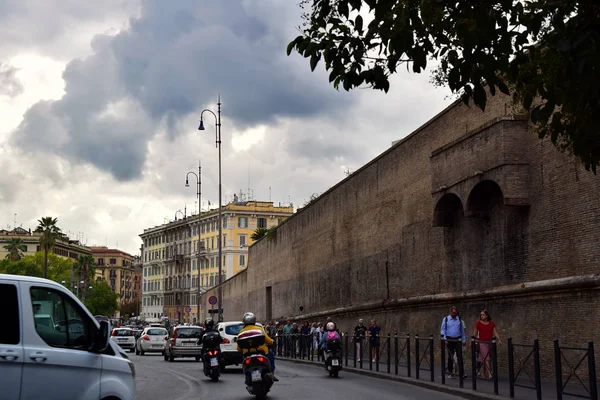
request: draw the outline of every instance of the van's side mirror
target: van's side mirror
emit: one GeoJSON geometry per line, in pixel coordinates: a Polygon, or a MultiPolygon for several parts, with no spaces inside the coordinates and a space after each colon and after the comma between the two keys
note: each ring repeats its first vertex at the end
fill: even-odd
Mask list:
{"type": "Polygon", "coordinates": [[[89,349],[91,352],[101,353],[105,351],[109,345],[110,335],[110,324],[106,321],[100,321],[100,326],[98,330],[92,329],[91,345],[89,349]]]}

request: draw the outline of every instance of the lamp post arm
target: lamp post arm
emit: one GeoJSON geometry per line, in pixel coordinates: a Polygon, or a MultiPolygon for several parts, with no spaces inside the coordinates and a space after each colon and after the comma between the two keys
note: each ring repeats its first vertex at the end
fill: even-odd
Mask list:
{"type": "Polygon", "coordinates": [[[201,114],[201,121],[203,120],[203,116],[204,112],[208,112],[214,116],[215,118],[216,125],[215,126],[216,146],[217,148],[221,142],[220,133],[220,129],[219,129],[221,124],[220,119],[220,102],[219,104],[219,118],[212,110],[208,109],[203,110],[201,114]]]}

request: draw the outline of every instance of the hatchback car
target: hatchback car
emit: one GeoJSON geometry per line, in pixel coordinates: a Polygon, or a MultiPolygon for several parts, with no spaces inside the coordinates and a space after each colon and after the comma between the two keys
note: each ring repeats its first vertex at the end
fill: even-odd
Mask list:
{"type": "Polygon", "coordinates": [[[175,358],[194,357],[198,362],[201,358],[202,348],[198,340],[202,332],[202,328],[198,326],[178,326],[173,329],[173,333],[165,345],[164,359],[172,362],[175,358]]]}
{"type": "Polygon", "coordinates": [[[135,348],[135,337],[133,329],[129,328],[116,328],[112,330],[111,339],[114,342],[124,349],[128,349],[130,352],[134,352],[135,348]]]}
{"type": "Polygon", "coordinates": [[[152,327],[144,329],[136,344],[135,351],[137,355],[143,355],[147,352],[164,353],[166,341],[168,338],[168,334],[166,328],[157,328],[152,327]]]}
{"type": "Polygon", "coordinates": [[[242,322],[236,322],[221,322],[217,324],[216,329],[223,339],[221,346],[221,355],[222,353],[221,366],[222,371],[227,365],[240,365],[242,362],[242,354],[237,349],[237,345],[233,340],[239,333],[244,326],[242,322]]]}

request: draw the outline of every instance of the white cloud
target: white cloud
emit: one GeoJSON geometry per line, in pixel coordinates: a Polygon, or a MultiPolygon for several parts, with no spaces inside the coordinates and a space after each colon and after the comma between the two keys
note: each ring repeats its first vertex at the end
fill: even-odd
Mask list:
{"type": "Polygon", "coordinates": [[[14,30],[0,46],[0,58],[17,70],[13,75],[22,83],[23,91],[14,97],[0,97],[0,210],[0,226],[12,225],[14,212],[25,228],[34,228],[40,216],[55,215],[64,231],[82,235],[89,244],[108,244],[136,254],[139,248],[139,232],[173,218],[176,211],[187,207],[188,215],[195,207],[196,191],[184,186],[186,172],[197,171],[199,159],[202,163],[202,196],[204,204],[217,204],[218,153],[215,147],[214,118],[206,114],[205,131],[197,131],[200,111],[207,107],[216,112],[216,95],[222,94],[222,167],[224,200],[249,187],[257,199],[302,205],[315,193],[321,193],[357,169],[441,110],[448,102],[445,91],[432,89],[428,76],[403,73],[394,77],[389,95],[367,89],[340,93],[331,87],[321,66],[312,74],[306,58],[285,55],[285,46],[297,33],[295,29],[301,10],[291,3],[274,0],[243,0],[219,3],[182,0],[175,5],[157,0],[144,1],[144,8],[115,0],[104,3],[61,3],[54,9],[44,8],[45,17],[63,22],[60,28],[43,23],[31,32],[17,29],[19,22],[37,23],[43,15],[28,2],[10,2],[15,9],[0,19],[14,30]]]}

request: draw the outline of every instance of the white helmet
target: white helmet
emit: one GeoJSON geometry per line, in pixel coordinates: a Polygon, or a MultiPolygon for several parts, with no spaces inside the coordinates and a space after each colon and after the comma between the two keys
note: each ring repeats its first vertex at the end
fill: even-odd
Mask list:
{"type": "Polygon", "coordinates": [[[333,322],[329,322],[328,324],[327,322],[326,329],[329,331],[334,331],[335,329],[335,324],[333,322]]]}

